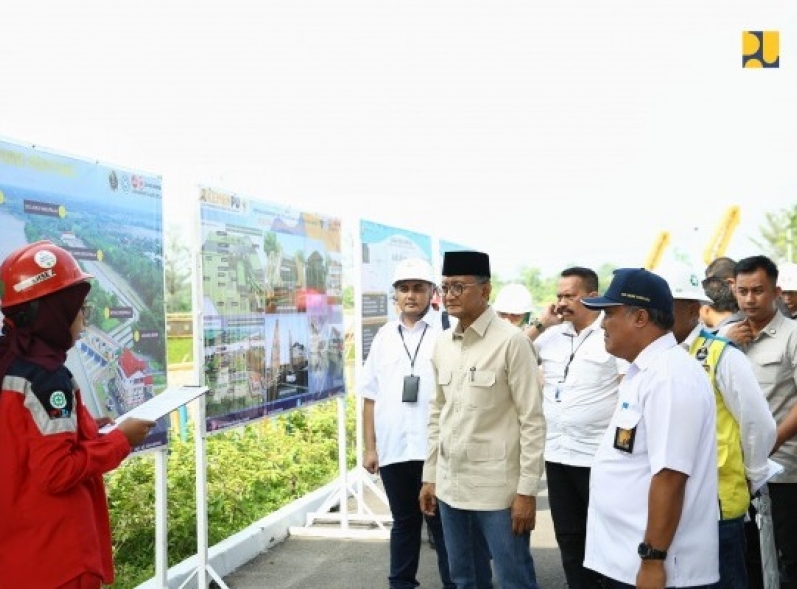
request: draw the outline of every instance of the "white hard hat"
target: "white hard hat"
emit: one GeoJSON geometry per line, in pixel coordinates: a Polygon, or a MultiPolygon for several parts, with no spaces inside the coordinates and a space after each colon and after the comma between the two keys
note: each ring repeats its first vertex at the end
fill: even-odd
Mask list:
{"type": "Polygon", "coordinates": [[[393,283],[394,287],[399,281],[418,280],[427,282],[431,284],[435,284],[433,271],[431,265],[425,260],[418,258],[407,258],[399,262],[394,270],[393,283]]]}
{"type": "Polygon", "coordinates": [[[686,263],[672,263],[655,272],[666,280],[670,288],[673,299],[692,300],[709,303],[712,301],[706,294],[702,286],[702,280],[700,275],[696,270],[686,263]]]}
{"type": "Polygon", "coordinates": [[[797,291],[797,264],[790,262],[784,262],[778,266],[778,275],[777,286],[781,288],[784,291],[797,291]]]}
{"type": "Polygon", "coordinates": [[[514,283],[505,285],[499,292],[493,304],[494,310],[500,312],[516,315],[527,313],[532,310],[532,295],[526,287],[520,284],[514,283]]]}

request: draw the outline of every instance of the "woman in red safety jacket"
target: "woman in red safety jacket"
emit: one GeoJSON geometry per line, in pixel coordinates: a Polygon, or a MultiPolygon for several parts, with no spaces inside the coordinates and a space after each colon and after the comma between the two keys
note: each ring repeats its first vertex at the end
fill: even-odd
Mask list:
{"type": "Polygon", "coordinates": [[[103,474],[117,467],[136,445],[141,444],[155,422],[135,419],[126,420],[107,435],[99,435],[98,424],[88,411],[70,371],[65,366],[66,354],[83,332],[87,318],[84,304],[93,276],[84,272],[69,252],[46,240],[16,248],[0,265],[0,306],[3,314],[0,359],[0,589],[97,589],[114,581],[110,526],[103,474]]]}

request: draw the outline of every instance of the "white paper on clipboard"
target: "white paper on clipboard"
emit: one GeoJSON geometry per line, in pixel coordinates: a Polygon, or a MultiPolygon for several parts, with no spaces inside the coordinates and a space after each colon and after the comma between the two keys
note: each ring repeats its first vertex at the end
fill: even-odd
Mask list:
{"type": "Polygon", "coordinates": [[[150,399],[117,418],[113,424],[106,425],[100,429],[100,433],[107,433],[111,431],[128,418],[140,418],[154,421],[174,411],[207,392],[208,388],[204,386],[182,386],[182,387],[167,389],[150,399]]]}

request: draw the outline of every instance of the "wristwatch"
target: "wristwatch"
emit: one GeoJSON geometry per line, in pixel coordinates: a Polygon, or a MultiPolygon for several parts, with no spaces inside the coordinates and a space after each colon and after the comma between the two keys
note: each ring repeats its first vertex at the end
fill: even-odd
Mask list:
{"type": "Polygon", "coordinates": [[[667,550],[660,550],[653,548],[650,544],[645,542],[641,542],[638,547],[638,554],[642,560],[665,560],[667,555],[667,550]]]}
{"type": "Polygon", "coordinates": [[[532,326],[534,326],[539,334],[541,334],[545,329],[545,327],[541,321],[537,319],[536,319],[532,321],[532,326]]]}

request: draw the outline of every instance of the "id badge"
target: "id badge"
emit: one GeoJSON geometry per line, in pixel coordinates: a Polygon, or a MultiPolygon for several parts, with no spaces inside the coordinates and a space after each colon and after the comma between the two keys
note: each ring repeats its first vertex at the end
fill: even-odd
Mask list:
{"type": "Polygon", "coordinates": [[[402,400],[404,402],[417,402],[419,389],[419,376],[411,375],[404,377],[402,400]]]}
{"type": "Polygon", "coordinates": [[[632,453],[633,451],[635,437],[637,428],[626,429],[617,427],[615,433],[613,446],[614,448],[627,453],[632,453]]]}

